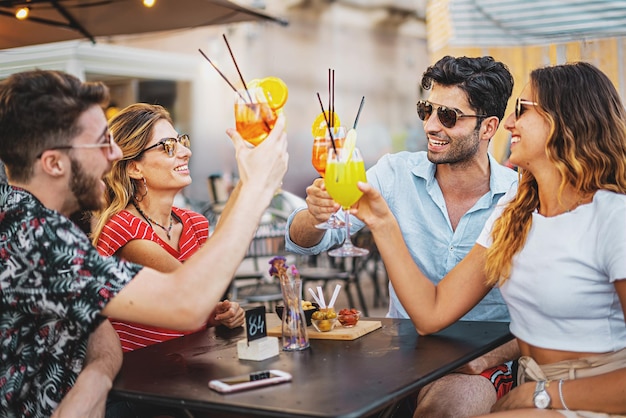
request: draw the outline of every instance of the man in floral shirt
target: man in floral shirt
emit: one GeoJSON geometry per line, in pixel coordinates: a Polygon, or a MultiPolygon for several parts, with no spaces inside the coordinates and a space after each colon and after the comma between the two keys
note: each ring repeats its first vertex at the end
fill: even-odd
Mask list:
{"type": "Polygon", "coordinates": [[[103,416],[106,394],[119,367],[119,342],[104,317],[113,316],[124,320],[181,330],[196,329],[203,324],[230,282],[247,249],[261,216],[280,184],[287,167],[285,123],[281,116],[269,137],[258,147],[249,149],[234,129],[226,131],[235,145],[242,187],[230,203],[229,214],[209,242],[174,273],[163,273],[115,258],[101,257],[87,237],[68,217],[77,210],[97,210],[104,202],[104,176],[121,153],[110,134],[102,107],[107,103],[108,91],[102,83],[83,83],[75,77],[57,71],[31,71],[12,75],[0,83],[0,157],[7,169],[8,184],[0,184],[0,417],[103,416]]]}

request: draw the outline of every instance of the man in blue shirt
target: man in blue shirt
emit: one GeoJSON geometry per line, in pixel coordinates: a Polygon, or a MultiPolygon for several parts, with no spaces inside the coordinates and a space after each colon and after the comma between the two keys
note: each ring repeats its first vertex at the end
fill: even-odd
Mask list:
{"type": "MultiPolygon", "coordinates": [[[[428,138],[428,152],[402,152],[382,157],[367,173],[367,181],[380,191],[399,223],[405,241],[416,264],[436,284],[469,252],[497,202],[517,180],[515,172],[498,164],[488,153],[488,145],[503,117],[513,86],[513,79],[505,65],[489,57],[471,58],[446,56],[426,70],[422,79],[422,87],[431,91],[428,100],[420,100],[416,107],[428,138]]],[[[451,374],[421,390],[415,417],[462,417],[488,413],[491,406],[504,389],[492,384],[490,372],[483,377],[477,373],[517,357],[517,347],[515,341],[468,364],[463,371],[470,374],[451,374]]],[[[307,207],[299,209],[290,216],[286,235],[287,250],[302,254],[317,254],[341,243],[345,237],[345,229],[319,230],[315,225],[326,220],[338,207],[326,192],[321,178],[307,188],[307,207]]],[[[498,289],[494,289],[473,309],[461,319],[466,320],[509,321],[508,311],[498,289]]],[[[389,317],[409,318],[390,283],[389,317]]],[[[351,220],[355,232],[364,226],[354,216],[351,220]]]]}

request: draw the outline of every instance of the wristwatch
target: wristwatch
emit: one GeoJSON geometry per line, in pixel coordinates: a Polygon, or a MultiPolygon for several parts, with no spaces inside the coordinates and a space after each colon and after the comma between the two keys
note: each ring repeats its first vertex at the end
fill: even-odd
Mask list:
{"type": "Polygon", "coordinates": [[[549,386],[549,382],[543,381],[537,381],[535,391],[533,397],[533,401],[536,408],[541,409],[547,409],[551,402],[551,398],[549,394],[545,389],[549,386]]]}

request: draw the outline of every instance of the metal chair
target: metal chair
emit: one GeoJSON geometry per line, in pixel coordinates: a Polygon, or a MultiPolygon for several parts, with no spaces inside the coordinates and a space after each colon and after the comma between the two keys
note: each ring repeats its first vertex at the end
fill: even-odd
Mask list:
{"type": "Polygon", "coordinates": [[[286,222],[268,212],[268,216],[258,228],[240,268],[233,278],[230,289],[230,298],[237,301],[241,304],[264,304],[270,311],[277,302],[282,300],[282,295],[280,284],[269,275],[269,260],[276,256],[285,255],[285,246],[284,237],[286,222]]]}

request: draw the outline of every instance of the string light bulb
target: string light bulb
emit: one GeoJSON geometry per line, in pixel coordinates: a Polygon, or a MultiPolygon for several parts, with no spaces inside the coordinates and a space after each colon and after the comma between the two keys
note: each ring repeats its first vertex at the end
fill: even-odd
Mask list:
{"type": "Polygon", "coordinates": [[[154,6],[156,2],[156,0],[143,0],[143,5],[148,8],[150,8],[154,6]]]}
{"type": "Polygon", "coordinates": [[[29,15],[29,11],[30,11],[28,7],[21,7],[16,11],[15,16],[18,20],[23,20],[27,19],[29,15]]]}

